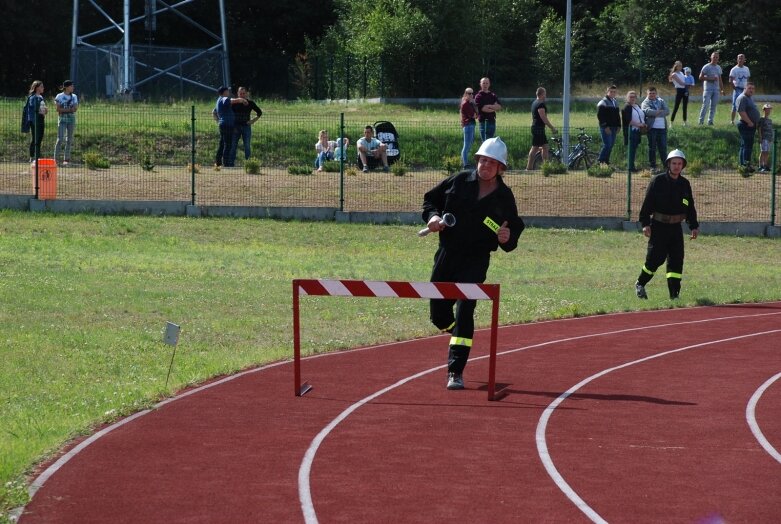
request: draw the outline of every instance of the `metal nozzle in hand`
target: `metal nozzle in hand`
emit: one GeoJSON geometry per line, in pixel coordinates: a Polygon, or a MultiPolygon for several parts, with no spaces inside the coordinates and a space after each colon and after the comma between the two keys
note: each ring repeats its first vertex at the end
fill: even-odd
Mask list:
{"type": "MultiPolygon", "coordinates": [[[[456,224],[456,220],[455,216],[451,213],[445,213],[440,220],[440,224],[441,223],[448,227],[452,227],[456,224]]],[[[429,234],[431,231],[428,227],[421,229],[418,233],[418,237],[423,237],[429,234]]]]}

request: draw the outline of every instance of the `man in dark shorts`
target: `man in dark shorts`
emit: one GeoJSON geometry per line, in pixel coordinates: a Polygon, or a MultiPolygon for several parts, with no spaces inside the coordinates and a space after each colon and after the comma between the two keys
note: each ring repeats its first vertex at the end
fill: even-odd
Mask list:
{"type": "Polygon", "coordinates": [[[556,128],[552,125],[547,116],[545,100],[546,100],[546,89],[540,86],[536,91],[536,99],[532,104],[532,123],[531,127],[532,141],[532,146],[529,153],[526,170],[528,171],[533,169],[535,157],[538,151],[541,151],[543,162],[547,161],[548,157],[548,143],[545,131],[546,126],[550,128],[553,134],[557,133],[556,128]]]}

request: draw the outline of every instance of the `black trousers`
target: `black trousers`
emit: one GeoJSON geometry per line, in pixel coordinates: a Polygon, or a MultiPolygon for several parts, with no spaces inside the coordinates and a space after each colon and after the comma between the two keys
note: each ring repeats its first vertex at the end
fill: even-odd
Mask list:
{"type": "Polygon", "coordinates": [[[40,149],[44,134],[45,124],[44,118],[39,115],[35,123],[31,127],[31,140],[29,146],[29,157],[32,159],[40,157],[40,149]]]}
{"type": "Polygon", "coordinates": [[[676,88],[676,96],[673,110],[670,121],[674,123],[677,112],[682,101],[683,103],[683,121],[686,122],[687,120],[687,109],[689,97],[689,93],[688,88],[676,88]]]}
{"type": "MultiPolygon", "coordinates": [[[[476,300],[432,299],[430,303],[430,317],[432,322],[437,328],[450,332],[452,336],[449,346],[448,361],[448,372],[462,373],[467,363],[472,343],[472,339],[474,332],[474,312],[476,305],[476,300]]],[[[431,282],[484,283],[490,261],[490,253],[481,254],[465,253],[448,253],[441,245],[435,255],[435,259],[431,277],[431,282]]]]}
{"type": "Polygon", "coordinates": [[[683,233],[681,224],[666,224],[654,221],[651,226],[651,234],[648,244],[645,263],[637,282],[644,286],[652,279],[657,269],[666,261],[668,287],[671,298],[676,298],[680,291],[684,258],[684,244],[683,233]]]}

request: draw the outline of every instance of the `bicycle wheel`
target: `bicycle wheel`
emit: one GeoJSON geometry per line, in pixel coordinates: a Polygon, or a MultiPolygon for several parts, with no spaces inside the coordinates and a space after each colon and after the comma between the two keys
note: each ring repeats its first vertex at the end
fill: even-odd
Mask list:
{"type": "Polygon", "coordinates": [[[585,151],[580,154],[574,161],[574,168],[578,170],[587,169],[593,165],[597,162],[597,156],[595,152],[585,151]]]}

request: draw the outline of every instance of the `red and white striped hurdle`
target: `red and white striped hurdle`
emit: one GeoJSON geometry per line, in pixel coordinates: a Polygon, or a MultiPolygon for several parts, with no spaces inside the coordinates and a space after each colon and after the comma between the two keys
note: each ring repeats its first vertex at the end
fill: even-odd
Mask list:
{"type": "Polygon", "coordinates": [[[490,347],[488,391],[488,400],[495,400],[495,376],[500,288],[498,284],[452,283],[448,282],[421,282],[303,279],[293,279],[293,312],[295,395],[302,396],[313,387],[308,383],[301,384],[300,328],[299,305],[299,295],[318,296],[367,297],[415,298],[424,299],[451,299],[492,300],[491,342],[490,347]]]}

